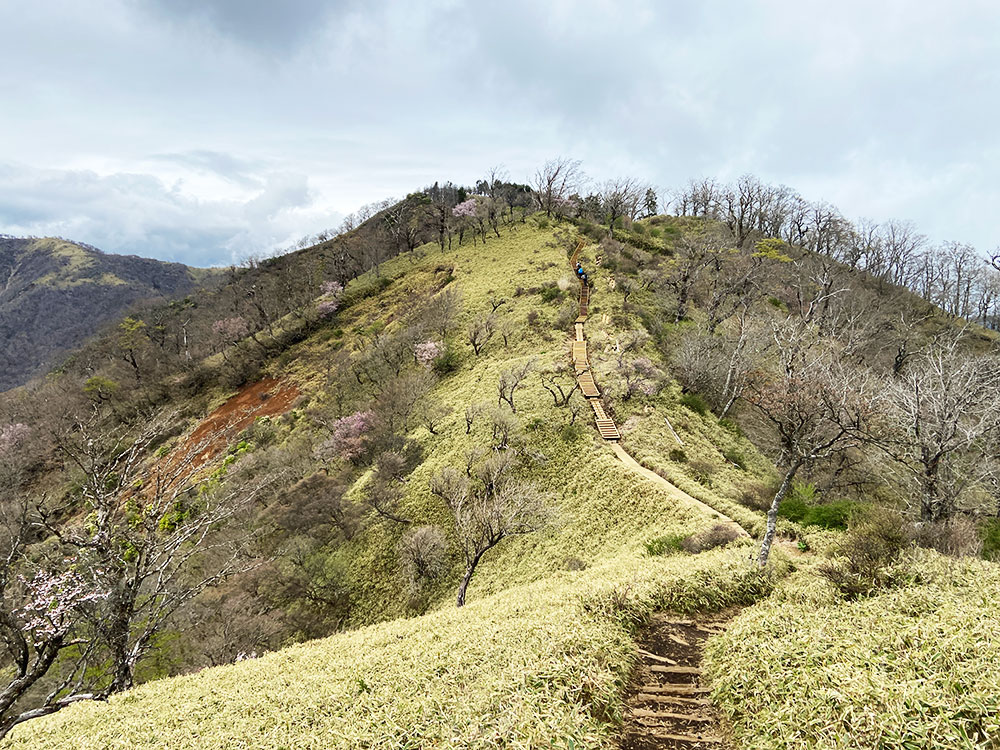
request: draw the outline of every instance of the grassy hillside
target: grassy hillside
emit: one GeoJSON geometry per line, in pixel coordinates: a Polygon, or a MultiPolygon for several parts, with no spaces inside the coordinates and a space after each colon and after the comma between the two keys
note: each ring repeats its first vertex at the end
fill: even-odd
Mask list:
{"type": "MultiPolygon", "coordinates": [[[[264,591],[299,565],[337,601],[320,626],[299,615],[307,597],[296,600],[281,639],[286,645],[321,627],[346,631],[224,666],[149,682],[103,703],[80,703],[17,727],[5,744],[12,748],[423,748],[612,748],[621,723],[621,701],[636,657],[634,633],[655,611],[708,612],[744,605],[727,634],[711,640],[708,655],[714,700],[732,726],[734,746],[750,748],[984,748],[996,746],[995,648],[997,577],[993,563],[958,561],[908,547],[861,596],[837,589],[823,570],[845,564],[844,534],[780,522],[785,539],[765,574],[751,562],[756,545],[746,540],[695,555],[679,552],[678,541],[711,527],[723,513],[759,537],[765,518],[751,496],[774,480],[774,466],[733,421],[718,419],[690,384],[671,377],[674,355],[694,329],[691,319],[670,323],[670,299],[647,286],[630,288],[627,280],[656,264],[673,269],[675,244],[704,223],[692,220],[659,222],[629,245],[589,242],[581,256],[595,287],[587,328],[593,368],[631,456],[717,511],[713,513],[627,470],[595,433],[589,408],[557,407],[538,374],[568,361],[577,287],[567,260],[579,228],[535,217],[482,244],[427,245],[386,262],[348,283],[337,314],[312,325],[263,364],[261,374],[300,396],[289,413],[258,422],[232,442],[227,460],[256,472],[287,470],[289,481],[270,499],[262,517],[303,514],[300,525],[329,527],[335,511],[357,520],[350,533],[302,531],[286,519],[269,530],[273,567],[264,569],[264,591]],[[482,558],[463,609],[453,605],[463,566],[452,516],[430,482],[444,468],[464,469],[471,450],[496,444],[489,411],[498,405],[497,381],[506,369],[530,361],[534,369],[517,393],[511,440],[519,459],[518,477],[533,483],[545,498],[551,517],[538,532],[508,538],[482,558]],[[374,511],[368,496],[377,477],[377,461],[324,457],[329,421],[405,399],[399,388],[424,389],[397,426],[398,451],[414,458],[397,487],[396,521],[374,511]],[[419,329],[443,349],[432,376],[416,363],[412,340],[383,384],[365,381],[362,365],[455,291],[461,302],[442,335],[419,329]],[[440,527],[447,544],[441,573],[415,587],[400,548],[414,527],[440,527]],[[466,339],[470,324],[492,310],[497,332],[477,356],[466,339]],[[636,389],[623,376],[624,356],[646,360],[647,383],[636,389]],[[312,480],[319,485],[313,506],[300,503],[312,480]],[[467,430],[466,407],[484,406],[467,430]],[[436,410],[432,431],[421,414],[436,410]]],[[[780,319],[790,306],[789,267],[779,260],[764,275],[780,292],[763,303],[762,320],[780,319]]],[[[181,404],[188,436],[208,411],[233,395],[217,388],[200,391],[181,404]]],[[[207,359],[203,367],[231,367],[235,346],[207,359]]],[[[275,341],[300,324],[292,315],[272,326],[275,341]]],[[[163,641],[180,643],[195,638],[178,626],[163,641]]],[[[700,323],[706,312],[696,305],[689,318],[700,323]]],[[[758,428],[746,412],[740,423],[758,428]]]]}
{"type": "MultiPolygon", "coordinates": [[[[345,735],[342,746],[354,746],[385,731],[382,721],[391,718],[414,747],[429,742],[494,746],[500,736],[520,746],[547,745],[549,736],[563,736],[593,747],[610,732],[617,698],[629,669],[628,627],[650,609],[667,604],[689,609],[707,603],[717,606],[754,599],[765,585],[739,551],[688,562],[647,557],[644,543],[659,537],[683,537],[707,528],[715,519],[626,470],[592,429],[590,414],[557,407],[534,375],[515,396],[522,454],[530,457],[526,471],[547,497],[554,514],[540,532],[510,539],[486,555],[471,585],[469,607],[454,612],[454,586],[462,565],[453,547],[450,569],[425,596],[439,612],[335,637],[231,668],[151,684],[122,700],[137,707],[136,722],[151,716],[140,695],[162,703],[161,690],[188,692],[192,684],[231,679],[225,691],[239,689],[242,669],[271,671],[271,660],[295,660],[274,685],[300,683],[305,688],[311,678],[329,683],[334,693],[317,693],[309,701],[336,694],[338,704],[359,692],[381,707],[367,719],[331,708],[325,737],[345,735]],[[483,716],[515,700],[514,716],[496,715],[493,727],[482,726],[483,716]],[[404,675],[427,648],[434,655],[417,676],[404,675]],[[442,682],[431,695],[419,680],[440,673],[442,682]],[[370,654],[371,664],[346,667],[361,652],[370,654]],[[538,639],[520,640],[517,635],[540,629],[538,639]],[[390,697],[409,694],[410,700],[388,704],[390,697]],[[538,711],[552,716],[537,726],[538,711]]],[[[338,351],[360,349],[372,331],[390,331],[403,320],[414,298],[433,292],[445,273],[461,294],[462,308],[449,344],[460,351],[458,369],[440,379],[426,398],[448,410],[434,434],[417,425],[408,436],[420,444],[425,457],[407,478],[400,510],[416,524],[436,523],[452,533],[447,508],[429,492],[429,477],[445,466],[461,467],[471,447],[490,444],[485,417],[467,435],[463,409],[472,403],[497,404],[497,378],[505,367],[531,359],[539,370],[565,359],[574,303],[564,237],[529,223],[484,246],[467,244],[447,252],[425,247],[423,257],[400,257],[352,283],[346,292],[360,297],[323,330],[284,353],[267,374],[294,383],[308,396],[298,410],[320,409],[339,394],[323,388],[324,363],[338,351]],[[460,341],[469,322],[499,297],[508,300],[497,312],[509,322],[507,346],[498,334],[477,357],[460,341]],[[365,298],[363,290],[371,284],[383,291],[365,298]]],[[[326,552],[350,592],[352,622],[361,624],[412,614],[397,548],[404,526],[374,515],[353,539],[326,552]]],[[[73,719],[78,712],[101,725],[105,712],[118,710],[119,698],[104,706],[76,707],[18,730],[15,739],[39,748],[80,732],[73,719]]],[[[247,724],[246,740],[255,746],[302,746],[306,736],[321,736],[283,719],[284,730],[234,696],[226,699],[247,724]]],[[[623,335],[633,322],[620,316],[621,301],[610,288],[595,300],[593,311],[604,336],[623,335]]],[[[230,716],[205,712],[173,711],[195,745],[197,736],[220,736],[230,716]]],[[[153,726],[128,728],[116,722],[95,746],[156,744],[153,726]]],[[[282,429],[281,439],[289,445],[310,428],[301,419],[282,429]]],[[[669,408],[671,393],[648,399],[646,409],[669,408]]],[[[362,473],[352,494],[362,496],[368,476],[362,473]]],[[[741,450],[754,452],[744,439],[741,450]]]]}
{"type": "Polygon", "coordinates": [[[748,569],[738,551],[717,551],[690,559],[644,559],[627,554],[582,572],[551,573],[546,580],[479,599],[460,610],[451,608],[417,618],[368,627],[223,668],[147,685],[107,703],[82,705],[29,725],[12,739],[11,748],[241,748],[433,748],[605,748],[613,737],[622,693],[634,656],[630,625],[657,609],[704,610],[745,603],[767,592],[767,579],[748,569]]]}
{"type": "Polygon", "coordinates": [[[105,324],[120,317],[138,300],[171,298],[185,295],[212,275],[182,265],[129,256],[108,255],[59,239],[8,239],[0,239],[0,391],[22,384],[32,376],[55,364],[60,356],[79,346],[105,324]]]}

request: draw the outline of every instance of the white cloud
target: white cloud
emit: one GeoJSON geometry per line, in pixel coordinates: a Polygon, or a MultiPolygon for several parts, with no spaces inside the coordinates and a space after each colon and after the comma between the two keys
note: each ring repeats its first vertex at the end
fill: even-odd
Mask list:
{"type": "Polygon", "coordinates": [[[935,239],[957,238],[990,248],[999,240],[991,220],[997,154],[995,86],[1000,39],[993,33],[1000,9],[980,0],[949,8],[923,0],[830,3],[813,0],[772,0],[750,5],[717,0],[684,4],[636,2],[482,3],[440,0],[417,4],[391,0],[249,4],[232,0],[99,0],[85,5],[66,0],[41,0],[0,10],[6,41],[0,52],[0,163],[16,164],[18,186],[0,184],[0,232],[64,233],[106,248],[218,263],[245,247],[260,251],[336,223],[333,216],[388,195],[400,195],[436,180],[474,181],[490,165],[505,163],[514,178],[526,178],[546,157],[571,154],[597,179],[628,173],[667,187],[704,174],[730,180],[745,171],[799,188],[808,197],[835,200],[849,215],[910,218],[935,239]]]}

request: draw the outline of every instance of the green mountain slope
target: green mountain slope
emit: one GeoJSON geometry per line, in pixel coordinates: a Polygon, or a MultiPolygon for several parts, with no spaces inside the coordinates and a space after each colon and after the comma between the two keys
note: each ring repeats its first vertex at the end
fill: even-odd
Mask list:
{"type": "MultiPolygon", "coordinates": [[[[424,748],[611,748],[621,728],[623,696],[636,658],[635,631],[656,611],[695,613],[742,607],[727,634],[712,641],[707,654],[714,701],[731,724],[737,748],[865,747],[988,748],[995,740],[997,670],[988,633],[1000,626],[1000,614],[988,603],[998,587],[994,563],[954,561],[929,551],[909,552],[880,573],[879,584],[861,596],[838,589],[822,571],[841,562],[843,533],[780,520],[781,540],[765,573],[753,564],[756,542],[744,539],[696,555],[680,551],[682,541],[729,516],[758,538],[765,524],[758,497],[774,479],[774,466],[734,422],[717,418],[688,381],[665,374],[683,369],[673,360],[709,307],[697,299],[688,319],[670,323],[674,300],[647,285],[629,285],[657,261],[677,267],[676,243],[699,232],[699,221],[661,219],[617,244],[589,240],[580,227],[535,216],[483,244],[428,245],[385,262],[346,285],[341,308],[325,319],[288,315],[255,337],[221,348],[191,372],[233,370],[238,352],[268,353],[258,372],[300,395],[287,415],[260,421],[230,441],[227,462],[252,473],[286,470],[289,482],[263,504],[273,562],[253,583],[265,593],[305,570],[320,616],[306,595],[290,600],[282,643],[345,626],[349,631],[189,674],[153,680],[101,703],[80,703],[15,728],[4,746],[15,748],[424,748]],[[498,444],[496,406],[512,420],[506,442],[517,447],[519,478],[532,482],[548,504],[549,520],[537,532],[510,537],[484,555],[460,610],[453,603],[463,566],[453,517],[430,483],[443,469],[471,467],[498,444]],[[539,375],[568,362],[578,301],[569,256],[581,236],[594,291],[587,328],[591,365],[630,455],[681,490],[672,490],[633,473],[595,431],[589,407],[558,406],[539,375]],[[369,409],[393,413],[398,449],[413,461],[392,483],[391,518],[370,500],[378,478],[377,458],[330,458],[323,449],[339,421],[369,409]],[[418,582],[401,555],[414,528],[439,527],[446,547],[437,575],[418,582]],[[497,397],[502,373],[530,361],[533,371],[516,394],[516,414],[497,397]],[[404,335],[454,292],[460,305],[440,336],[425,322],[414,340],[404,335]],[[496,331],[478,354],[467,341],[469,328],[492,311],[496,331]],[[433,378],[417,361],[415,345],[430,335],[441,350],[433,378]],[[638,358],[647,377],[638,387],[625,376],[638,358]]],[[[763,257],[760,321],[781,322],[796,299],[794,275],[811,269],[783,255],[763,257]]],[[[177,451],[233,393],[213,384],[192,396],[187,382],[170,407],[188,412],[163,452],[177,451]]],[[[200,621],[189,634],[178,624],[148,675],[170,673],[170,654],[196,652],[200,621]]],[[[859,344],[863,358],[892,361],[896,330],[859,344]]],[[[225,612],[234,633],[266,621],[225,612]]],[[[802,505],[831,490],[804,483],[796,489],[802,505]]],[[[893,296],[889,318],[913,302],[893,296]]],[[[296,256],[307,270],[312,252],[336,253],[330,246],[296,256]]],[[[739,414],[748,431],[758,428],[748,412],[739,414]]]]}
{"type": "Polygon", "coordinates": [[[77,347],[105,324],[119,318],[132,304],[144,299],[184,296],[211,273],[181,265],[130,256],[109,255],[62,240],[50,238],[36,239],[0,238],[0,390],[16,387],[54,364],[59,356],[77,347]]]}

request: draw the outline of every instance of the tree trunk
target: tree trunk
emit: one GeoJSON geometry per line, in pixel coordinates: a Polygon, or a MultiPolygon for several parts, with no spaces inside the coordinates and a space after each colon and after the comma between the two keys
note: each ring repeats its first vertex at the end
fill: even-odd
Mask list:
{"type": "Polygon", "coordinates": [[[457,593],[457,607],[462,607],[465,603],[467,589],[477,566],[482,556],[487,550],[484,549],[476,553],[472,559],[468,563],[457,593]]]}
{"type": "Polygon", "coordinates": [[[459,587],[457,597],[457,607],[462,607],[465,603],[467,589],[474,571],[474,567],[470,565],[466,569],[459,587]]]}
{"type": "Polygon", "coordinates": [[[767,524],[759,555],[758,563],[760,568],[765,568],[768,563],[769,555],[776,531],[776,523],[780,504],[786,495],[797,472],[803,463],[802,459],[796,459],[788,468],[776,493],[767,514],[767,524]]]}

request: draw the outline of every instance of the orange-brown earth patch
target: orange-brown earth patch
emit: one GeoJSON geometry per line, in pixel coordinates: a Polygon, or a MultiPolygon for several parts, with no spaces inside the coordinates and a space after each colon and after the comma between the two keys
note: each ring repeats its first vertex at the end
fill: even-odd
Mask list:
{"type": "Polygon", "coordinates": [[[190,463],[183,473],[189,476],[209,464],[223,453],[237,436],[258,418],[279,416],[287,412],[301,393],[296,386],[269,378],[244,387],[234,396],[203,419],[194,431],[188,436],[169,454],[173,461],[190,463]]]}

